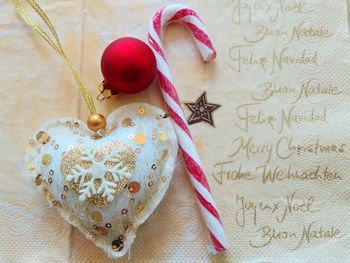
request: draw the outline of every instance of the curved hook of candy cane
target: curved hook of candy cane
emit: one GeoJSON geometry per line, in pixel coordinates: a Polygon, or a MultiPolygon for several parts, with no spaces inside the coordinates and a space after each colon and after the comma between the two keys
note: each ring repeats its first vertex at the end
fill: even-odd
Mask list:
{"type": "Polygon", "coordinates": [[[172,5],[159,9],[154,15],[149,28],[149,41],[159,45],[156,51],[160,51],[161,56],[165,59],[163,51],[162,40],[164,30],[167,25],[174,22],[179,22],[185,24],[190,30],[190,32],[199,50],[204,61],[208,62],[216,57],[216,52],[211,41],[208,33],[203,23],[195,11],[183,5],[177,4],[172,5]]]}
{"type": "Polygon", "coordinates": [[[163,31],[168,24],[174,22],[179,22],[184,24],[190,31],[203,59],[207,62],[216,57],[216,53],[209,36],[201,20],[195,11],[183,5],[169,5],[157,11],[153,17],[149,27],[148,41],[155,54],[157,61],[157,73],[163,97],[177,135],[180,148],[183,155],[187,170],[199,204],[199,209],[208,229],[212,245],[211,252],[215,253],[224,251],[228,248],[228,243],[226,237],[210,188],[202,167],[201,162],[191,136],[187,122],[179,100],[165,55],[162,42],[163,31]]]}

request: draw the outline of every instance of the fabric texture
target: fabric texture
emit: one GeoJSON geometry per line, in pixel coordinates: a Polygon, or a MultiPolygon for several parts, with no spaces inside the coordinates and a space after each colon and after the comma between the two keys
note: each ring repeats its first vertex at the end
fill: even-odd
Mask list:
{"type": "Polygon", "coordinates": [[[26,155],[27,176],[31,182],[40,187],[44,195],[51,205],[71,224],[75,226],[89,239],[104,250],[110,257],[120,257],[126,254],[132,245],[138,228],[153,212],[162,199],[167,190],[173,174],[177,152],[177,139],[172,125],[169,118],[159,109],[144,103],[132,103],[119,108],[108,116],[106,128],[99,134],[94,133],[87,128],[86,124],[75,118],[63,118],[52,120],[41,126],[29,142],[26,155]]]}

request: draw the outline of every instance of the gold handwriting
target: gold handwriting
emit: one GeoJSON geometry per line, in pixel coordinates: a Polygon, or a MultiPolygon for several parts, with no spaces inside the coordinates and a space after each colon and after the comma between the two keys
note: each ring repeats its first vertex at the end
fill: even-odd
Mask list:
{"type": "Polygon", "coordinates": [[[274,166],[275,167],[270,167],[266,165],[263,165],[256,168],[256,169],[261,175],[262,183],[265,184],[270,183],[274,183],[287,180],[298,181],[338,181],[343,179],[337,172],[331,170],[328,166],[322,167],[320,165],[314,168],[302,171],[298,170],[292,168],[292,165],[288,165],[286,169],[278,165],[274,166]]]}
{"type": "Polygon", "coordinates": [[[311,222],[308,226],[304,226],[303,229],[301,237],[297,245],[292,249],[295,250],[302,246],[304,242],[309,243],[310,243],[315,239],[332,239],[336,238],[337,239],[341,237],[341,231],[340,229],[333,226],[330,227],[330,229],[326,229],[321,225],[318,227],[314,226],[316,222],[311,222]]]}
{"type": "Polygon", "coordinates": [[[223,184],[224,180],[231,181],[249,181],[254,179],[256,177],[249,171],[243,171],[241,163],[238,168],[239,169],[235,169],[227,168],[228,165],[231,165],[235,163],[234,161],[226,161],[228,162],[223,162],[215,163],[213,167],[214,167],[215,170],[211,173],[216,182],[220,184],[221,185],[223,184]]]}

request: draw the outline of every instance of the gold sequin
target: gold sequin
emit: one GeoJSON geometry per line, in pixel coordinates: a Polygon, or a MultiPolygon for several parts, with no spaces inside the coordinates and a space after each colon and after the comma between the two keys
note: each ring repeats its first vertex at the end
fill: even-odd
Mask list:
{"type": "Polygon", "coordinates": [[[52,159],[50,154],[46,154],[44,155],[43,155],[42,159],[42,163],[44,166],[48,166],[51,162],[52,159]]]}
{"type": "Polygon", "coordinates": [[[101,222],[103,218],[101,213],[97,211],[93,211],[91,214],[91,218],[95,221],[97,222],[101,222]]]}
{"type": "Polygon", "coordinates": [[[42,144],[46,144],[49,141],[50,137],[46,132],[42,131],[41,131],[37,133],[36,138],[38,142],[42,144]]]}
{"type": "Polygon", "coordinates": [[[52,202],[53,206],[62,208],[62,204],[58,201],[57,200],[53,200],[52,202]]]}
{"type": "Polygon", "coordinates": [[[145,109],[142,107],[141,106],[138,110],[138,112],[141,116],[142,115],[145,113],[145,109]]]}
{"type": "Polygon", "coordinates": [[[145,134],[141,133],[137,133],[136,135],[135,133],[134,142],[137,144],[144,144],[146,142],[147,138],[145,134]]]}
{"type": "Polygon", "coordinates": [[[143,203],[139,204],[135,209],[135,213],[137,213],[137,214],[143,211],[143,210],[145,206],[143,203]]]}
{"type": "Polygon", "coordinates": [[[42,182],[41,175],[42,174],[40,174],[36,176],[35,183],[37,186],[40,186],[42,182]]]}
{"type": "Polygon", "coordinates": [[[122,120],[122,125],[123,127],[127,127],[132,126],[132,122],[133,123],[131,118],[126,118],[122,120]]]}
{"type": "Polygon", "coordinates": [[[107,236],[108,234],[108,230],[106,228],[102,227],[97,227],[96,231],[100,234],[104,236],[107,236]]]}
{"type": "Polygon", "coordinates": [[[160,139],[160,140],[165,141],[169,140],[168,139],[168,134],[166,132],[161,131],[157,133],[159,134],[158,135],[160,139]]]}
{"type": "Polygon", "coordinates": [[[169,151],[167,149],[163,151],[162,156],[162,160],[164,160],[164,161],[168,159],[169,155],[169,151]]]}
{"type": "Polygon", "coordinates": [[[131,182],[130,182],[128,186],[128,191],[129,189],[130,193],[134,193],[132,194],[139,192],[140,188],[140,184],[138,182],[134,181],[133,181],[131,182]]]}

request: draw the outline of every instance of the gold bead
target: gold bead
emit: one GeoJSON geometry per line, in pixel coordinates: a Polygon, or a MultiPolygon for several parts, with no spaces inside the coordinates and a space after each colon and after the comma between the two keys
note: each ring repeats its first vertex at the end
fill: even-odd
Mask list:
{"type": "Polygon", "coordinates": [[[105,128],[106,124],[106,120],[104,116],[102,114],[96,113],[90,116],[87,121],[88,128],[94,131],[97,131],[101,129],[105,128]]]}

